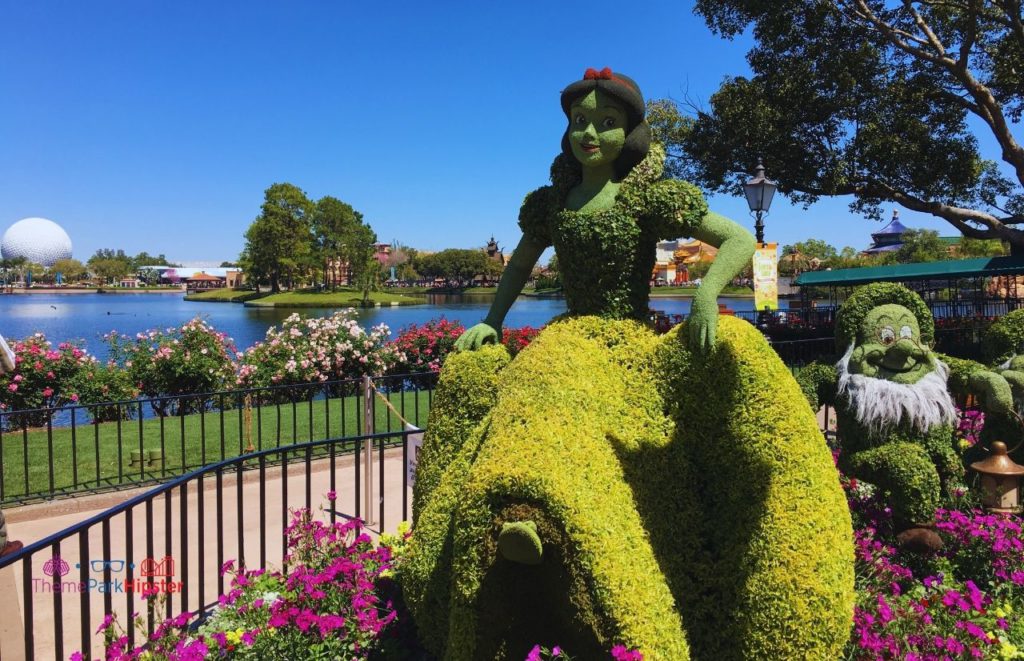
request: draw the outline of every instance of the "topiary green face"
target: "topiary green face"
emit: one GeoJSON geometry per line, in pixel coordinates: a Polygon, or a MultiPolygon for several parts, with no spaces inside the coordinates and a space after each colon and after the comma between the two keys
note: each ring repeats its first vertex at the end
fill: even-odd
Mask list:
{"type": "Polygon", "coordinates": [[[930,350],[922,340],[917,318],[909,309],[897,304],[886,304],[872,308],[864,318],[858,330],[855,349],[850,359],[850,372],[876,378],[907,384],[915,383],[935,369],[930,350]]]}
{"type": "Polygon", "coordinates": [[[624,106],[612,96],[599,89],[596,89],[572,103],[570,111],[570,122],[569,141],[574,157],[585,167],[611,166],[622,152],[625,141],[628,115],[624,106]]]}

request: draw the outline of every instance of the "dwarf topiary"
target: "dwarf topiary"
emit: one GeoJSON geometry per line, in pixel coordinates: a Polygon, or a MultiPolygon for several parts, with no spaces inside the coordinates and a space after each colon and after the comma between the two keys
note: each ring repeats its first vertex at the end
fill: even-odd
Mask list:
{"type": "Polygon", "coordinates": [[[962,481],[963,468],[953,446],[953,427],[957,420],[955,407],[947,388],[948,368],[929,348],[934,332],[932,316],[924,302],[914,293],[894,283],[877,283],[859,288],[842,306],[836,320],[837,345],[845,352],[838,364],[837,399],[838,432],[841,444],[840,465],[847,473],[878,486],[888,493],[894,519],[904,542],[918,548],[937,548],[942,542],[930,528],[942,491],[962,481]]]}

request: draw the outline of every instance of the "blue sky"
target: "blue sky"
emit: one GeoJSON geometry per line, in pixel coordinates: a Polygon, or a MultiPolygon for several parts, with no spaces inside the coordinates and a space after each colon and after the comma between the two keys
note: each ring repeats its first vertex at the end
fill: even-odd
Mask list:
{"type": "MultiPolygon", "coordinates": [[[[515,220],[523,195],[544,183],[564,125],[557,93],[589,67],[611,67],[636,78],[648,98],[688,95],[705,103],[725,76],[746,73],[746,41],[728,42],[713,36],[685,2],[360,3],[322,0],[317,2],[43,2],[6,3],[0,31],[0,232],[22,217],[45,216],[65,226],[82,261],[102,247],[161,253],[179,261],[235,259],[267,185],[284,181],[298,185],[313,198],[334,194],[362,212],[383,241],[396,240],[421,249],[482,246],[492,234],[511,249],[520,236],[515,220]]],[[[879,224],[850,214],[843,199],[823,202],[806,211],[777,198],[766,221],[766,239],[789,243],[811,237],[863,249],[879,224]]],[[[753,222],[741,197],[716,196],[711,207],[752,228],[753,222]]],[[[902,210],[905,224],[955,233],[947,223],[902,210]]]]}

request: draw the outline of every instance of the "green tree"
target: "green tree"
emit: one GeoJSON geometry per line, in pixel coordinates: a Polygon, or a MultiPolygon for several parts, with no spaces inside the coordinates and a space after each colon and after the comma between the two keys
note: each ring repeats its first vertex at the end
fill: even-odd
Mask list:
{"type": "Polygon", "coordinates": [[[963,237],[960,242],[957,249],[957,254],[961,257],[965,258],[974,257],[989,257],[1002,256],[1007,254],[1007,246],[1003,242],[996,240],[991,240],[975,239],[968,237],[963,237]]]}
{"type": "Polygon", "coordinates": [[[86,275],[87,269],[79,260],[69,258],[56,261],[49,270],[53,275],[60,273],[65,281],[71,282],[79,280],[86,275]]]}
{"type": "Polygon", "coordinates": [[[163,253],[156,256],[152,256],[147,251],[142,251],[131,259],[134,269],[144,266],[178,266],[169,261],[163,253]]]}
{"type": "Polygon", "coordinates": [[[327,284],[329,264],[333,261],[352,263],[365,258],[365,246],[360,243],[366,233],[359,229],[363,224],[363,215],[348,204],[332,196],[326,196],[317,201],[311,215],[312,245],[313,257],[323,269],[323,282],[327,284]]]}
{"type": "Polygon", "coordinates": [[[275,183],[266,190],[261,212],[247,230],[245,236],[246,242],[240,260],[245,270],[250,273],[254,282],[267,281],[273,292],[280,292],[282,282],[287,281],[290,287],[294,287],[296,277],[300,275],[309,267],[313,243],[309,220],[314,207],[301,189],[289,183],[275,183]]]}
{"type": "Polygon", "coordinates": [[[417,269],[427,278],[442,278],[445,288],[462,288],[470,285],[476,277],[482,275],[493,274],[496,264],[487,257],[486,253],[478,249],[448,249],[435,253],[423,256],[418,260],[417,269]]]}
{"type": "Polygon", "coordinates": [[[837,257],[838,253],[835,247],[820,239],[811,238],[791,245],[785,245],[782,250],[783,254],[798,253],[806,256],[809,258],[816,258],[822,261],[830,260],[837,257]]]}
{"type": "Polygon", "coordinates": [[[353,282],[362,295],[362,302],[364,306],[368,306],[370,298],[370,294],[381,289],[383,277],[383,266],[379,260],[371,253],[365,253],[361,259],[365,260],[354,269],[355,277],[353,282]]]}
{"type": "Polygon", "coordinates": [[[1016,250],[1024,249],[1024,233],[1015,226],[1024,221],[1024,149],[1010,128],[1024,113],[1024,29],[1020,3],[991,0],[885,2],[881,0],[697,0],[695,10],[715,33],[730,38],[751,32],[756,43],[747,56],[753,76],[728,78],[710,100],[710,110],[698,112],[691,123],[672,123],[663,118],[655,133],[672,136],[673,153],[685,155],[672,166],[690,180],[715,191],[737,194],[760,154],[783,195],[806,205],[824,196],[853,196],[852,209],[878,219],[883,202],[891,201],[913,210],[941,217],[969,238],[1006,240],[1016,250]],[[993,154],[1001,163],[983,157],[975,131],[985,131],[997,146],[993,154]]]}
{"type": "Polygon", "coordinates": [[[946,244],[941,240],[937,231],[922,229],[912,229],[906,231],[901,237],[902,244],[895,254],[895,260],[900,263],[930,262],[947,260],[950,258],[946,244]]]}
{"type": "Polygon", "coordinates": [[[0,258],[0,273],[2,273],[4,285],[20,278],[24,267],[27,262],[26,257],[16,257],[12,258],[0,258]]]}
{"type": "Polygon", "coordinates": [[[132,271],[128,262],[116,259],[100,258],[91,258],[88,263],[89,269],[103,284],[109,284],[126,276],[132,271]]]}

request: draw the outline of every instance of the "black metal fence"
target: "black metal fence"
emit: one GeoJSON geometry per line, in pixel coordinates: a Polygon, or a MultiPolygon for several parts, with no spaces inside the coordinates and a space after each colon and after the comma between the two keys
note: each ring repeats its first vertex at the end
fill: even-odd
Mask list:
{"type": "MultiPolygon", "coordinates": [[[[364,411],[365,388],[362,379],[352,379],[294,386],[280,386],[32,410],[0,412],[0,505],[19,504],[64,495],[152,484],[208,464],[250,452],[324,439],[359,435],[365,432],[364,411]]],[[[374,429],[388,431],[401,427],[399,417],[421,427],[426,423],[437,375],[426,373],[371,378],[373,388],[389,400],[397,414],[390,413],[385,407],[376,407],[374,429]]]]}
{"type": "Polygon", "coordinates": [[[117,613],[132,646],[152,633],[162,618],[153,601],[142,595],[164,595],[163,614],[202,611],[213,605],[224,591],[224,577],[220,570],[226,559],[261,567],[281,563],[286,552],[286,529],[293,509],[326,504],[325,515],[333,523],[338,517],[367,519],[373,532],[386,531],[409,517],[409,430],[403,429],[352,438],[334,438],[283,445],[228,458],[175,478],[147,492],[0,559],[0,579],[7,604],[0,604],[0,651],[16,655],[7,645],[23,643],[24,658],[66,658],[75,650],[100,652],[102,643],[94,633],[104,614],[117,613]],[[142,611],[141,632],[131,615],[142,611]]]}

